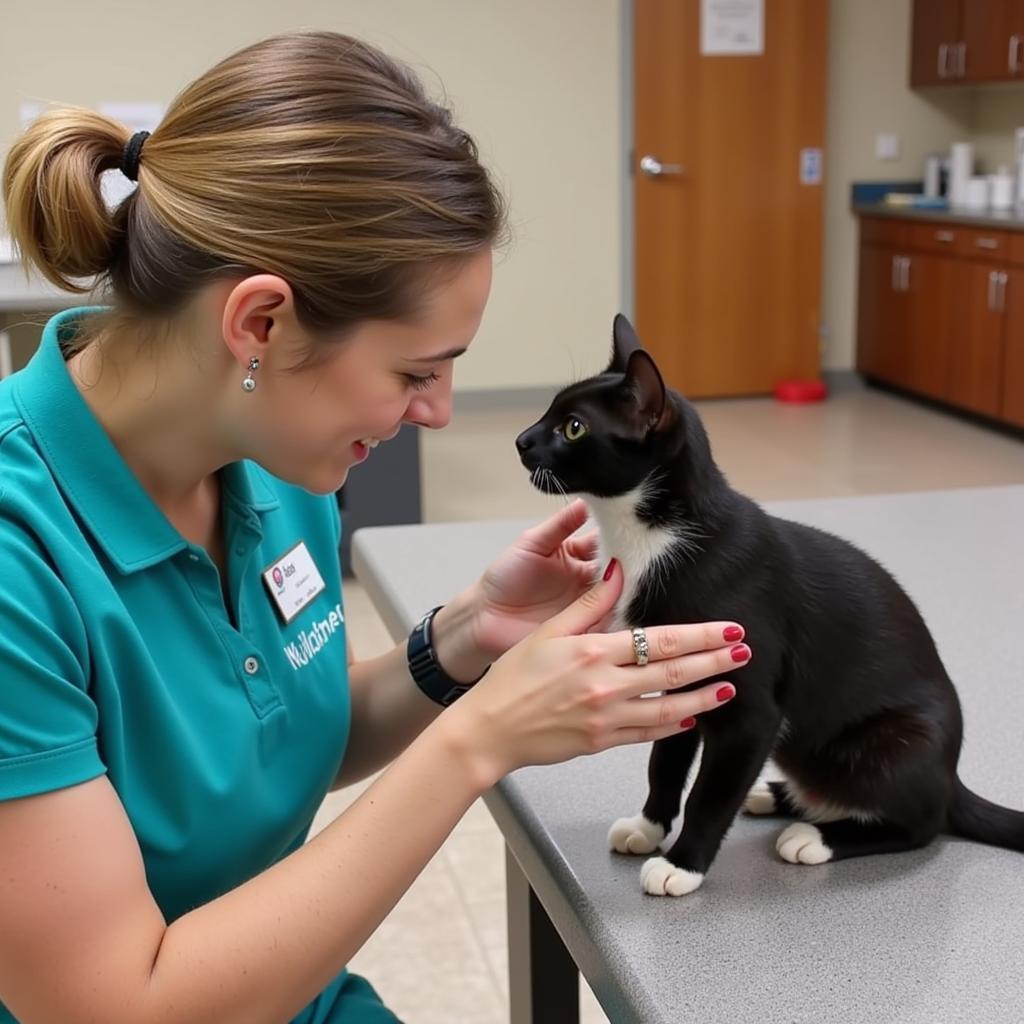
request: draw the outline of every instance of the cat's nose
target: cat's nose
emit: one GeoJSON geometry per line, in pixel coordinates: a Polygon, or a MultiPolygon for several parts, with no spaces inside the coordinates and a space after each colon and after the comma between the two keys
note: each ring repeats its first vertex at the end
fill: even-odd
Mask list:
{"type": "Polygon", "coordinates": [[[532,431],[528,429],[520,434],[516,439],[515,443],[518,452],[521,456],[534,446],[534,439],[530,436],[532,431]]]}

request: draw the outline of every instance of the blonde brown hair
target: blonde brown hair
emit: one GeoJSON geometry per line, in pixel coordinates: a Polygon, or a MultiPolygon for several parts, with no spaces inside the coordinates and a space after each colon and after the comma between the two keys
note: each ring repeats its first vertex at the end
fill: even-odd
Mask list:
{"type": "Polygon", "coordinates": [[[261,272],[277,273],[292,285],[300,321],[313,332],[339,332],[365,319],[401,319],[414,313],[423,289],[437,273],[505,237],[505,206],[469,135],[454,124],[449,109],[429,99],[411,69],[364,42],[332,32],[302,32],[268,38],[228,57],[181,92],[142,149],[136,190],[113,211],[106,209],[99,186],[102,171],[119,167],[131,131],[115,120],[82,108],[59,109],[43,115],[13,144],[4,166],[3,186],[8,226],[23,259],[60,287],[81,291],[108,286],[121,313],[144,321],[171,318],[203,284],[223,276],[261,272]]]}

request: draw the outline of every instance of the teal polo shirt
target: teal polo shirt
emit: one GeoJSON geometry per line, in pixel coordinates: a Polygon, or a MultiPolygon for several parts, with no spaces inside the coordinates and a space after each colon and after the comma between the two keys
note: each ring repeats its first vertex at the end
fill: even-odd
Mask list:
{"type": "MultiPolygon", "coordinates": [[[[123,804],[141,847],[149,887],[168,921],[236,887],[299,847],[339,768],[349,735],[350,711],[339,557],[340,523],[336,501],[284,483],[248,461],[221,470],[226,581],[202,548],[185,540],[148,496],[82,398],[66,369],[62,348],[90,309],[63,312],[50,321],[31,364],[0,384],[0,800],[43,793],[106,774],[123,804]],[[274,582],[263,575],[302,541],[325,585],[324,589],[287,621],[271,594],[274,582]]],[[[304,1023],[394,1021],[365,982],[344,972],[296,1021],[304,1023]]],[[[15,1020],[0,1005],[0,1024],[15,1020]]]]}

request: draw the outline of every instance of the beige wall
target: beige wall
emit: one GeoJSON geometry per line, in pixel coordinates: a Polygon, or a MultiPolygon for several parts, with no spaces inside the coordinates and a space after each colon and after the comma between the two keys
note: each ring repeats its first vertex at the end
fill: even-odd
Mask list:
{"type": "Polygon", "coordinates": [[[436,88],[439,80],[511,199],[514,243],[497,268],[492,301],[474,348],[460,363],[456,384],[465,389],[549,385],[564,382],[577,371],[596,369],[605,353],[621,286],[620,119],[620,20],[618,0],[442,0],[246,0],[245,4],[220,0],[90,0],[3,0],[4,22],[0,42],[0,154],[18,130],[18,103],[34,99],[91,104],[114,100],[166,102],[184,84],[229,51],[270,33],[304,27],[328,28],[363,36],[416,65],[436,88]]]}

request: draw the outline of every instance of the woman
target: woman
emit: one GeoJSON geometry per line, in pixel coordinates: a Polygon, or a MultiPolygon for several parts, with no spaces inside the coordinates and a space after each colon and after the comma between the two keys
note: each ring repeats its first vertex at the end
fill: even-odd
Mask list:
{"type": "Polygon", "coordinates": [[[612,609],[623,583],[614,564],[595,585],[591,546],[572,536],[586,518],[579,502],[525,535],[484,574],[391,653],[347,667],[334,494],[350,469],[407,422],[438,429],[449,422],[453,361],[474,339],[490,289],[492,247],[502,238],[502,204],[470,141],[406,69],[362,42],[323,32],[267,39],[230,57],[183,91],[151,138],[86,110],[56,111],[38,120],[10,150],[3,175],[8,224],[25,260],[63,287],[91,278],[109,285],[111,308],[71,310],[52,319],[32,363],[0,386],[0,1022],[392,1022],[367,982],[343,970],[475,799],[512,769],[677,733],[733,692],[730,686],[638,699],[721,672],[742,629],[728,622],[649,630],[650,664],[629,633],[587,635],[612,609]],[[305,832],[324,794],[391,764],[346,812],[308,844],[305,832]],[[117,166],[139,187],[112,215],[100,199],[99,174],[117,166]]]}

